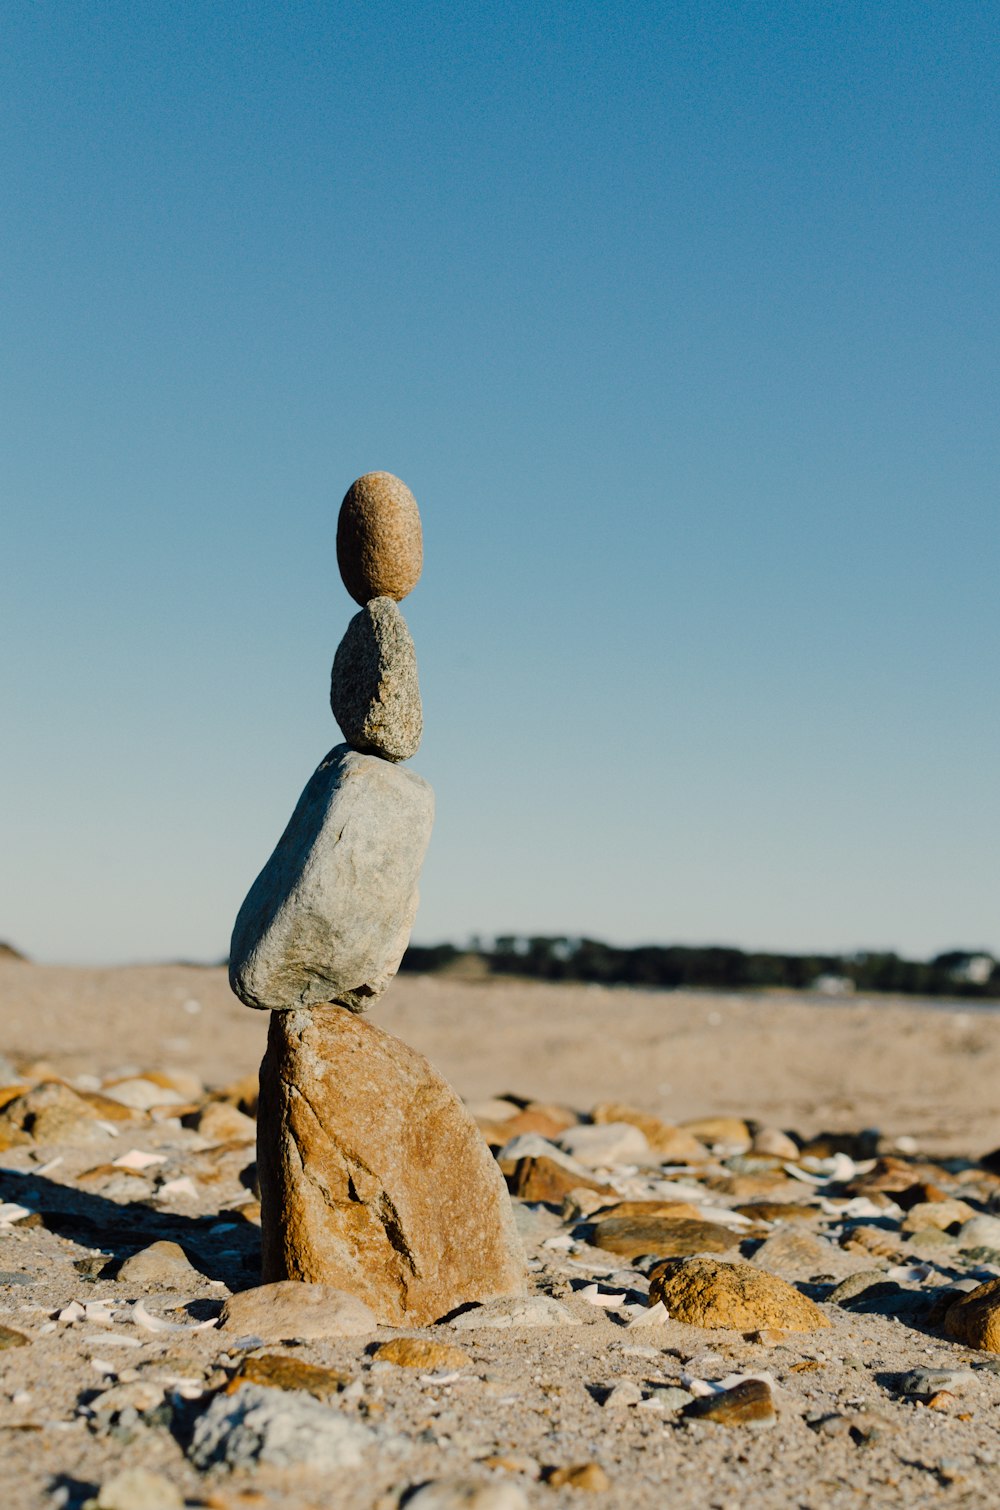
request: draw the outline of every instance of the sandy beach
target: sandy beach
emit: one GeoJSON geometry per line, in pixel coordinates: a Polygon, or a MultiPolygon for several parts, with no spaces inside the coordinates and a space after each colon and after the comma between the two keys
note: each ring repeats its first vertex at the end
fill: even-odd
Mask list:
{"type": "Polygon", "coordinates": [[[267,1021],[232,998],[223,970],[178,966],[85,969],[0,963],[4,1077],[58,1105],[61,1120],[18,1127],[13,1087],[0,1111],[0,1422],[6,1505],[133,1510],[342,1507],[429,1510],[567,1510],[572,1505],[727,1510],[751,1506],[993,1505],[1000,1448],[998,1355],[963,1344],[941,1326],[949,1303],[1000,1271],[990,1242],[1000,1176],[977,1161],[1000,1144],[998,1016],[988,1011],[898,999],[834,1001],[788,994],[733,996],[400,977],[372,1019],[423,1052],[476,1110],[501,1155],[503,1119],[536,1102],[585,1118],[600,1103],[616,1102],[673,1126],[703,1118],[704,1159],[677,1168],[654,1156],[588,1167],[583,1188],[548,1200],[514,1198],[533,1296],[552,1312],[514,1326],[477,1322],[273,1344],[215,1329],[223,1301],[257,1284],[259,1243],[253,1173],[252,1079],[263,1051],[267,1021]],[[742,1263],[793,1288],[815,1318],[802,1329],[707,1326],[653,1311],[656,1258],[636,1243],[608,1247],[607,1211],[620,1223],[666,1200],[698,1217],[712,1263],[742,1263]],[[272,1461],[245,1448],[208,1460],[200,1421],[251,1398],[357,1431],[356,1457],[332,1472],[306,1460],[272,1461]],[[747,1384],[767,1397],[761,1421],[724,1424],[699,1410],[747,1384]],[[154,1474],[161,1498],[116,1500],[115,1476],[136,1466],[154,1474]],[[401,1337],[431,1345],[421,1368],[404,1367],[377,1350],[401,1337]],[[121,1082],[153,1088],[148,1107],[113,1109],[121,1082]],[[157,1263],[142,1256],[154,1241],[180,1244],[180,1267],[157,1263]],[[433,1363],[441,1342],[458,1351],[459,1366],[433,1363]],[[95,1103],[75,1120],[65,1107],[90,1093],[95,1103]]]}

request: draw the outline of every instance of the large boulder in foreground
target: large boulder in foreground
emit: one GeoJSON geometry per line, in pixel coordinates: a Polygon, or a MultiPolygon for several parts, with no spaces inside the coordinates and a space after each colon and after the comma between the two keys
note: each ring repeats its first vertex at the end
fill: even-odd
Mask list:
{"type": "Polygon", "coordinates": [[[231,942],[229,972],[232,989],[245,1004],[261,1009],[290,1010],[314,1004],[338,1003],[360,1012],[384,992],[397,970],[407,944],[419,898],[417,884],[433,821],[433,789],[417,774],[340,744],[327,756],[310,779],[275,850],[249,892],[238,914],[231,942]]]}
{"type": "Polygon", "coordinates": [[[330,1285],[363,1299],[383,1324],[427,1325],[465,1303],[524,1293],[525,1261],[503,1177],[475,1123],[450,1087],[419,1053],[360,1017],[336,1008],[272,1013],[267,1051],[261,1067],[258,1125],[258,1164],[262,1212],[262,1275],[265,1282],[293,1279],[330,1285]]]}

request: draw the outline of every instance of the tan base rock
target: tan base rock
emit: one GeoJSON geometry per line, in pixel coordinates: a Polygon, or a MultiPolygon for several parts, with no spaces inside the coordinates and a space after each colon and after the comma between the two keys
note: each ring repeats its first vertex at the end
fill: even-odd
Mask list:
{"type": "Polygon", "coordinates": [[[947,1333],[972,1348],[993,1352],[1000,1352],[1000,1278],[993,1278],[967,1293],[952,1304],[946,1314],[944,1325],[947,1333]]]}
{"type": "Polygon", "coordinates": [[[292,1278],[335,1286],[361,1298],[384,1324],[428,1325],[462,1304],[525,1293],[525,1263],[503,1178],[471,1116],[448,1085],[419,1053],[360,1017],[341,1008],[272,1012],[267,1052],[261,1067],[258,1127],[258,1164],[262,1211],[262,1271],[265,1282],[292,1278]]]}
{"type": "Polygon", "coordinates": [[[792,1331],[807,1331],[827,1327],[830,1323],[813,1301],[779,1277],[742,1262],[723,1263],[706,1257],[695,1257],[685,1260],[670,1260],[650,1273],[650,1305],[662,1300],[674,1321],[710,1328],[729,1328],[743,1330],[777,1328],[792,1331]]]}

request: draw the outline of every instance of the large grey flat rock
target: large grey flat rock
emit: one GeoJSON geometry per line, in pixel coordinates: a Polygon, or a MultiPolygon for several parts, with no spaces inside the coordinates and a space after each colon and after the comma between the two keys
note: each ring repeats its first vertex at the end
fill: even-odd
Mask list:
{"type": "Polygon", "coordinates": [[[246,1004],[259,1009],[286,1010],[335,1002],[360,1012],[382,994],[394,976],[407,944],[418,902],[418,878],[433,823],[434,791],[420,776],[381,759],[338,745],[311,777],[278,844],[241,906],[231,940],[229,973],[232,990],[246,1004]]]}

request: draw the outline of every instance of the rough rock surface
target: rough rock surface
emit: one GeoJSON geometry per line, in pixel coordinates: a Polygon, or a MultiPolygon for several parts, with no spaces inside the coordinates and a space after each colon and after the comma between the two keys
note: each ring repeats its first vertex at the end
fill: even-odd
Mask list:
{"type": "Polygon", "coordinates": [[[339,745],[324,759],[308,783],[283,834],[240,909],[231,941],[229,973],[233,992],[250,1007],[277,1010],[336,1002],[361,1012],[390,984],[406,947],[418,902],[417,884],[433,821],[433,791],[422,778],[380,759],[339,745]]]}
{"type": "Polygon", "coordinates": [[[216,1465],[244,1471],[262,1463],[278,1467],[301,1467],[330,1471],[359,1466],[364,1448],[374,1439],[372,1433],[361,1425],[340,1415],[337,1410],[304,1394],[286,1393],[247,1383],[232,1396],[218,1395],[196,1422],[189,1454],[196,1466],[203,1469],[216,1465]]]}
{"type": "Polygon", "coordinates": [[[945,1329],[949,1335],[978,1350],[1000,1352],[1000,1276],[985,1282],[953,1303],[947,1312],[945,1319],[945,1329]]]}
{"type": "Polygon", "coordinates": [[[422,733],[422,713],[415,648],[403,616],[392,597],[383,596],[372,600],[352,619],[336,652],[331,675],[330,706],[348,744],[356,750],[374,754],[394,762],[411,758],[418,749],[422,733]]]}
{"type": "Polygon", "coordinates": [[[422,567],[422,532],[418,507],[414,496],[401,480],[388,472],[377,471],[363,475],[352,484],[343,500],[338,520],[337,555],[341,576],[351,596],[362,605],[374,598],[386,596],[400,602],[419,581],[422,567]]]}
{"type": "Polygon", "coordinates": [[[502,1176],[472,1118],[452,1090],[419,1053],[364,1020],[340,1010],[272,1014],[267,1052],[262,1064],[258,1133],[258,1165],[262,1212],[262,1269],[265,1280],[292,1278],[332,1284],[367,1301],[382,1323],[426,1325],[465,1303],[524,1292],[524,1258],[502,1176]]]}
{"type": "Polygon", "coordinates": [[[696,1218],[674,1217],[635,1217],[624,1215],[603,1219],[596,1226],[592,1242],[594,1246],[627,1257],[636,1257],[647,1254],[670,1257],[700,1253],[722,1253],[739,1246],[741,1235],[719,1223],[696,1218]]]}
{"type": "Polygon", "coordinates": [[[376,1329],[377,1323],[373,1312],[355,1295],[325,1284],[284,1281],[266,1284],[232,1295],[224,1305],[220,1322],[221,1330],[262,1337],[265,1342],[299,1338],[326,1338],[340,1336],[367,1335],[376,1329]]]}
{"type": "Polygon", "coordinates": [[[806,1331],[830,1325],[815,1303],[781,1278],[741,1262],[725,1263],[702,1256],[667,1263],[651,1277],[649,1295],[651,1305],[660,1300],[666,1305],[672,1320],[703,1327],[748,1330],[759,1328],[778,1328],[790,1331],[806,1331]]]}

